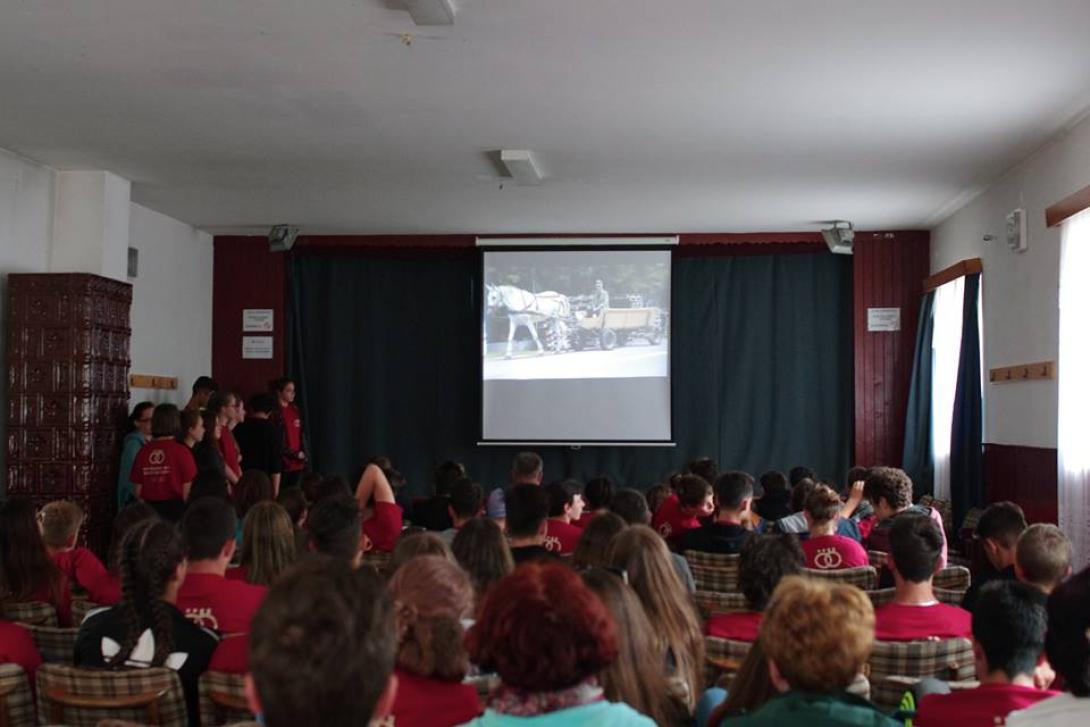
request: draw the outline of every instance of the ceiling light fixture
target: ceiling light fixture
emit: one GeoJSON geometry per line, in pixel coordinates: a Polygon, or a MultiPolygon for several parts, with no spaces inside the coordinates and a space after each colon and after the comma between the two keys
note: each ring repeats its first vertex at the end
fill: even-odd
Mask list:
{"type": "Polygon", "coordinates": [[[453,25],[454,21],[455,9],[453,0],[402,0],[402,4],[417,26],[453,25]]]}
{"type": "Polygon", "coordinates": [[[851,255],[853,251],[854,230],[851,222],[842,220],[829,220],[830,227],[821,229],[822,235],[830,251],[836,254],[844,254],[851,255]]]}
{"type": "Polygon", "coordinates": [[[500,159],[510,176],[520,185],[538,185],[544,180],[539,164],[530,150],[501,150],[500,159]]]}

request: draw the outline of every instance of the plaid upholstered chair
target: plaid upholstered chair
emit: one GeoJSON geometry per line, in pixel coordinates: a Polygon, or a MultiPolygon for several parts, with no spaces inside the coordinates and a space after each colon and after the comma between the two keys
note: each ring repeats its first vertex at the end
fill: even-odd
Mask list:
{"type": "Polygon", "coordinates": [[[45,664],[37,672],[38,713],[43,724],[96,725],[102,720],[111,719],[167,727],[186,727],[187,712],[180,680],[174,671],[165,667],[142,668],[119,670],[87,669],[45,664]]]}
{"type": "Polygon", "coordinates": [[[936,573],[933,580],[933,587],[951,590],[959,590],[963,592],[967,591],[971,582],[971,573],[968,568],[961,566],[954,565],[945,567],[936,573]]]}
{"type": "Polygon", "coordinates": [[[59,623],[56,610],[52,604],[41,602],[6,602],[0,603],[0,615],[6,620],[16,622],[30,626],[48,626],[57,627],[59,623]]]}
{"type": "Polygon", "coordinates": [[[947,681],[962,681],[975,678],[975,666],[971,641],[963,638],[937,640],[923,640],[904,642],[890,642],[876,641],[868,664],[872,701],[881,708],[888,710],[897,709],[904,691],[902,681],[887,679],[893,677],[919,678],[928,676],[947,681]]]}
{"type": "Polygon", "coordinates": [[[484,703],[493,689],[501,683],[500,677],[494,673],[490,673],[471,676],[467,676],[462,683],[473,686],[476,690],[479,698],[484,703]]]}
{"type": "Polygon", "coordinates": [[[955,590],[940,588],[932,588],[937,601],[945,604],[960,607],[965,595],[965,590],[955,590]]]}
{"type": "Polygon", "coordinates": [[[886,566],[889,560],[889,555],[887,552],[875,550],[867,550],[868,558],[871,566],[880,571],[882,567],[886,566]]]}
{"type": "Polygon", "coordinates": [[[693,596],[694,603],[705,621],[711,614],[744,611],[749,610],[747,602],[743,594],[737,592],[727,593],[697,591],[693,596]]]}
{"type": "Polygon", "coordinates": [[[84,599],[73,599],[71,608],[73,625],[79,627],[89,612],[103,606],[84,599]]]}
{"type": "Polygon", "coordinates": [[[48,626],[36,626],[27,626],[35,643],[36,647],[44,662],[68,665],[73,665],[75,644],[79,630],[78,628],[64,628],[48,626]]]}
{"type": "Polygon", "coordinates": [[[833,570],[805,569],[805,575],[837,583],[853,585],[865,591],[877,589],[878,577],[876,568],[872,566],[862,566],[861,567],[833,570]]]}
{"type": "Polygon", "coordinates": [[[705,676],[707,686],[714,684],[724,675],[732,675],[738,671],[747,654],[753,646],[752,642],[739,641],[709,636],[704,636],[706,669],[705,676]]]}
{"type": "Polygon", "coordinates": [[[692,572],[697,591],[709,591],[723,593],[737,591],[737,585],[740,555],[734,554],[724,554],[687,550],[683,554],[692,572]]]}
{"type": "Polygon", "coordinates": [[[199,696],[201,723],[204,727],[224,725],[250,720],[252,716],[245,696],[243,675],[209,671],[202,674],[199,680],[199,696]]]}
{"type": "Polygon", "coordinates": [[[874,608],[891,603],[895,598],[895,588],[886,588],[877,590],[868,590],[867,595],[870,599],[874,608]]]}
{"type": "Polygon", "coordinates": [[[21,666],[14,664],[0,664],[0,727],[32,727],[35,723],[35,717],[34,706],[28,676],[21,666]]]}

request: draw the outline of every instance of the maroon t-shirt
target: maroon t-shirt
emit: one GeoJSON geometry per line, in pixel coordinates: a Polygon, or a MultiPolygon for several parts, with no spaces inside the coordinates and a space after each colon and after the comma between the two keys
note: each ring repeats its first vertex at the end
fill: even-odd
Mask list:
{"type": "Polygon", "coordinates": [[[267,588],[208,573],[188,573],[179,590],[176,607],[189,619],[200,626],[226,634],[249,632],[252,619],[267,593],[267,588]]]}
{"type": "Polygon", "coordinates": [[[249,670],[248,665],[249,635],[245,633],[228,636],[222,639],[217,646],[211,658],[208,669],[209,671],[222,672],[232,674],[246,674],[249,670]]]}
{"type": "Polygon", "coordinates": [[[185,445],[170,439],[157,439],[149,442],[141,448],[134,461],[129,480],[140,486],[140,499],[149,502],[158,502],[184,499],[183,483],[191,482],[197,473],[197,468],[191,451],[185,445]]]}
{"type": "Polygon", "coordinates": [[[26,671],[29,683],[34,688],[36,669],[43,663],[29,630],[22,625],[6,621],[0,620],[0,663],[10,663],[19,665],[26,671]]]}
{"type": "Polygon", "coordinates": [[[222,428],[221,435],[218,441],[219,450],[225,465],[236,477],[240,477],[242,473],[239,448],[230,429],[225,426],[222,428]]]}
{"type": "Polygon", "coordinates": [[[573,553],[583,531],[578,527],[561,520],[551,519],[546,520],[546,533],[544,546],[548,551],[563,555],[569,555],[573,553]]]}
{"type": "Polygon", "coordinates": [[[285,436],[285,455],[283,461],[284,470],[290,472],[302,470],[305,466],[303,461],[294,456],[289,455],[288,451],[293,454],[302,450],[302,440],[301,417],[298,408],[292,404],[288,404],[281,407],[281,412],[285,436]]]}
{"type": "Polygon", "coordinates": [[[112,605],[120,600],[120,591],[115,578],[111,577],[102,563],[91,551],[82,546],[53,554],[53,561],[69,578],[70,583],[74,583],[86,590],[90,601],[100,605],[112,605]]]}
{"type": "Polygon", "coordinates": [[[823,570],[835,570],[859,567],[869,565],[869,560],[867,552],[856,540],[843,536],[834,534],[830,535],[813,536],[801,542],[801,546],[805,554],[807,568],[823,570]]]}
{"type": "Polygon", "coordinates": [[[946,727],[953,725],[960,727],[991,727],[1004,724],[1006,716],[1011,712],[1029,707],[1046,698],[1056,696],[1059,692],[1009,684],[984,684],[974,689],[956,690],[948,694],[930,694],[923,697],[916,714],[915,723],[918,727],[946,727]]]}
{"type": "Polygon", "coordinates": [[[362,523],[362,531],[370,541],[372,546],[366,550],[382,552],[392,552],[401,533],[402,527],[402,510],[397,504],[385,502],[376,502],[374,508],[372,516],[362,523]]]}
{"type": "Polygon", "coordinates": [[[466,684],[419,676],[397,667],[395,673],[399,682],[391,714],[395,727],[451,727],[468,722],[481,714],[482,708],[475,687],[466,684]]]}
{"type": "Polygon", "coordinates": [[[750,611],[714,614],[708,619],[705,625],[705,635],[737,641],[750,642],[756,641],[763,616],[762,612],[750,611]]]}
{"type": "Polygon", "coordinates": [[[661,536],[669,542],[674,543],[688,530],[699,528],[701,524],[698,518],[693,515],[688,515],[682,512],[679,497],[675,494],[667,498],[656,511],[653,517],[652,526],[661,536]]]}
{"type": "Polygon", "coordinates": [[[875,639],[882,641],[910,641],[933,638],[943,639],[959,637],[971,639],[971,613],[958,607],[936,602],[929,605],[906,605],[891,603],[878,607],[875,611],[875,639]]]}

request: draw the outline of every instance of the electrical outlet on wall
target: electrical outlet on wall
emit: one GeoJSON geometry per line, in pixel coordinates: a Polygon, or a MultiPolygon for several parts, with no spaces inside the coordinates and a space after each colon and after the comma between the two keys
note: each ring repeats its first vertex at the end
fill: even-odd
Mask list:
{"type": "Polygon", "coordinates": [[[1009,213],[1006,218],[1006,238],[1008,246],[1011,250],[1018,252],[1023,252],[1028,248],[1027,225],[1024,209],[1018,208],[1009,213]]]}

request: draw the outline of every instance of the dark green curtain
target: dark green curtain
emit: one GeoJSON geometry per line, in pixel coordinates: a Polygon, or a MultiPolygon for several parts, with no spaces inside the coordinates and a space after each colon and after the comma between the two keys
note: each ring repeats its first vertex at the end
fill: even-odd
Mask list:
{"type": "Polygon", "coordinates": [[[955,522],[961,522],[970,508],[985,504],[982,469],[982,421],[983,413],[981,357],[979,329],[979,305],[980,273],[966,276],[964,292],[962,336],[952,421],[950,468],[951,472],[951,490],[955,522]]]}
{"type": "MultiPolygon", "coordinates": [[[[755,472],[805,463],[839,482],[849,462],[852,436],[851,258],[822,253],[749,256],[675,257],[673,269],[672,352],[674,447],[540,447],[548,478],[606,475],[626,484],[645,488],[694,456],[712,456],[724,467],[755,472]]],[[[353,250],[349,252],[302,251],[291,259],[291,359],[309,427],[314,466],[320,471],[354,475],[369,456],[384,452],[408,477],[412,493],[426,491],[435,465],[447,458],[459,459],[486,488],[505,482],[514,448],[475,446],[479,432],[479,264],[475,251],[404,253],[353,250]]]]}
{"type": "Polygon", "coordinates": [[[934,460],[931,432],[932,414],[932,367],[933,309],[935,294],[933,290],[925,294],[921,302],[906,419],[902,466],[913,480],[915,500],[926,494],[933,494],[934,460]]]}

